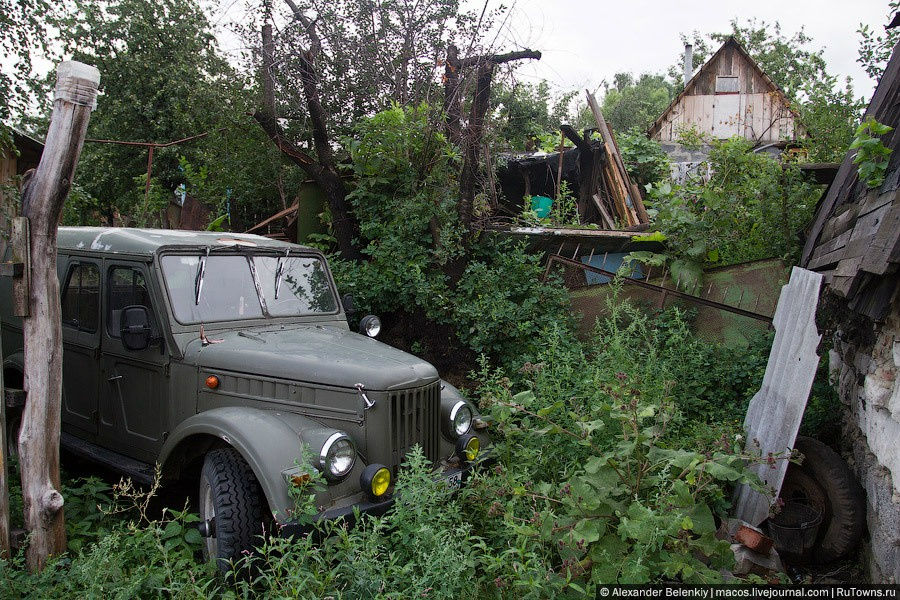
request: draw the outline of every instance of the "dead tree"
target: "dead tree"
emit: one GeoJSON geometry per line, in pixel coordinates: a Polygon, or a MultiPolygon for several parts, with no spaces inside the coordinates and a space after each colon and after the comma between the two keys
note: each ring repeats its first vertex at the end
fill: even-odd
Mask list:
{"type": "Polygon", "coordinates": [[[262,28],[262,62],[260,74],[263,86],[263,96],[262,107],[254,113],[254,118],[280,151],[316,181],[328,198],[335,235],[339,249],[343,257],[356,259],[362,256],[352,243],[358,232],[358,226],[350,211],[346,187],[337,170],[337,164],[330,144],[327,125],[327,116],[319,95],[319,81],[315,66],[315,58],[321,51],[321,42],[315,29],[315,23],[307,17],[303,13],[292,0],[286,0],[296,19],[304,28],[310,40],[309,48],[299,50],[300,76],[311,124],[316,155],[315,159],[294,143],[286,138],[278,120],[275,101],[274,62],[274,43],[271,23],[265,23],[262,28]]]}
{"type": "Polygon", "coordinates": [[[25,521],[30,537],[26,558],[30,571],[41,571],[50,555],[65,552],[66,542],[63,514],[63,498],[60,492],[59,453],[62,377],[62,349],[60,294],[56,268],[57,252],[57,228],[64,202],[69,192],[99,85],[100,75],[97,68],[70,60],[59,64],[53,111],[43,153],[35,174],[24,192],[22,214],[29,221],[31,274],[29,300],[31,314],[23,319],[25,385],[27,392],[18,443],[25,521]]]}
{"type": "Polygon", "coordinates": [[[452,46],[448,50],[444,79],[445,89],[444,108],[448,139],[462,146],[463,162],[460,175],[460,200],[458,210],[461,222],[466,231],[470,230],[473,217],[473,209],[480,169],[480,156],[485,117],[490,105],[490,93],[493,75],[497,65],[524,59],[541,59],[540,51],[527,50],[517,51],[504,54],[482,55],[458,59],[458,50],[452,46]],[[462,69],[476,67],[475,82],[475,89],[467,125],[464,131],[461,125],[462,69]]]}

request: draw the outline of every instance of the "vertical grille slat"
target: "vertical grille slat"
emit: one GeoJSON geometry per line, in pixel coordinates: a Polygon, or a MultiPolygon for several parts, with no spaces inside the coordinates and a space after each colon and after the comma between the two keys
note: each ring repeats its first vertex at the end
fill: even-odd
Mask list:
{"type": "Polygon", "coordinates": [[[433,462],[438,459],[439,438],[439,422],[440,383],[436,382],[427,386],[395,392],[390,395],[390,415],[389,434],[392,445],[390,455],[394,461],[392,467],[396,468],[403,463],[408,453],[414,445],[420,444],[427,459],[433,462]]]}

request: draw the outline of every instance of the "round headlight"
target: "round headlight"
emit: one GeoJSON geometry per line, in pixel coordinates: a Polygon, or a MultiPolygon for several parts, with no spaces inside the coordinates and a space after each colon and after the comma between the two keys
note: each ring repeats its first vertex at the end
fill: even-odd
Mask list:
{"type": "Polygon", "coordinates": [[[457,436],[465,435],[470,430],[472,422],[472,410],[465,401],[460,401],[455,404],[450,413],[450,418],[452,429],[457,436]]]}
{"type": "Polygon", "coordinates": [[[370,337],[374,338],[380,333],[381,327],[381,321],[376,315],[367,315],[360,320],[360,332],[370,337]]]}
{"type": "Polygon", "coordinates": [[[352,470],[356,459],[356,451],[350,438],[345,434],[337,431],[328,438],[322,448],[320,455],[320,461],[323,472],[329,477],[333,479],[344,477],[352,470]]]}

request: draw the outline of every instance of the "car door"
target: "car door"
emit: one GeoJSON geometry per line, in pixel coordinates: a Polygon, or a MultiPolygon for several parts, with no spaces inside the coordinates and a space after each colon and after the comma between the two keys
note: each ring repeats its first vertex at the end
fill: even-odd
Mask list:
{"type": "Polygon", "coordinates": [[[101,281],[100,261],[83,258],[74,258],[69,261],[63,281],[61,296],[61,313],[63,350],[62,422],[69,428],[75,428],[91,437],[98,432],[98,398],[100,390],[98,360],[100,353],[100,311],[101,281]]]}
{"type": "Polygon", "coordinates": [[[101,359],[103,374],[100,415],[100,438],[103,445],[118,452],[149,462],[155,459],[162,444],[167,408],[167,372],[168,354],[159,340],[143,350],[129,350],[122,343],[120,330],[120,316],[123,308],[135,305],[146,306],[151,318],[152,337],[157,340],[161,337],[159,314],[154,306],[150,279],[147,265],[122,261],[106,261],[106,299],[104,311],[104,330],[101,359]]]}

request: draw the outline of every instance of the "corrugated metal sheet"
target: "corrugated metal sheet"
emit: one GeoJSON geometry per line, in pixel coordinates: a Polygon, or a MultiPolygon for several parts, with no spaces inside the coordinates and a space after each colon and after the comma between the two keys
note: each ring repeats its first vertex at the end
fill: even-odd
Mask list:
{"type": "MultiPolygon", "coordinates": [[[[751,400],[743,426],[747,435],[746,450],[751,453],[760,452],[763,458],[788,451],[795,442],[819,360],[816,350],[821,339],[815,323],[815,316],[823,275],[794,266],[788,285],[783,286],[773,321],[776,333],[761,388],[751,400]]],[[[757,526],[768,516],[772,499],[743,484],[737,491],[735,517],[757,526]]],[[[774,490],[776,498],[781,488],[788,462],[783,459],[752,466],[766,485],[774,490]]]]}

